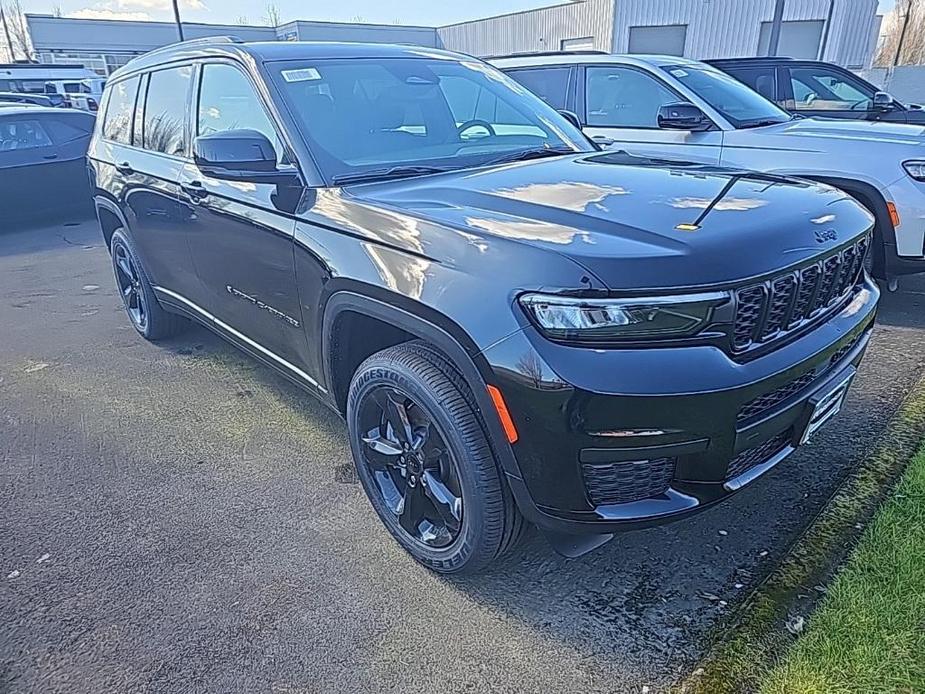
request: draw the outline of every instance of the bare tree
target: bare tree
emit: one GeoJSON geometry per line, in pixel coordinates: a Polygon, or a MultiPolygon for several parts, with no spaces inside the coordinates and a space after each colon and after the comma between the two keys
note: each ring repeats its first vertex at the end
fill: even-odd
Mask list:
{"type": "Polygon", "coordinates": [[[282,24],[279,8],[275,3],[268,3],[265,9],[264,22],[269,26],[274,27],[278,27],[282,24]]]}
{"type": "Polygon", "coordinates": [[[894,65],[917,64],[925,64],[925,4],[918,0],[897,0],[895,7],[886,17],[876,58],[875,65],[883,67],[890,67],[894,65]]]}
{"type": "Polygon", "coordinates": [[[247,16],[243,15],[236,17],[235,24],[243,26],[247,26],[249,23],[247,16]]]}
{"type": "Polygon", "coordinates": [[[20,0],[8,0],[4,5],[6,21],[12,38],[14,50],[19,57],[29,60],[34,60],[34,55],[24,12],[20,0]]]}

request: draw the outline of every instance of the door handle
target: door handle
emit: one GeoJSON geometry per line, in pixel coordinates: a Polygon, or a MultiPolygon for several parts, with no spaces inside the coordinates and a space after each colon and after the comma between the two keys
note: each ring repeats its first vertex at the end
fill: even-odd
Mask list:
{"type": "Polygon", "coordinates": [[[608,146],[614,144],[616,140],[605,135],[593,135],[592,140],[596,143],[604,146],[608,146]]]}
{"type": "Polygon", "coordinates": [[[199,202],[206,198],[209,194],[200,181],[195,181],[188,183],[184,183],[180,185],[181,189],[190,199],[194,204],[199,202]]]}
{"type": "Polygon", "coordinates": [[[45,160],[54,160],[58,159],[58,155],[56,154],[52,154],[48,155],[44,155],[43,158],[45,160]]]}
{"type": "Polygon", "coordinates": [[[121,174],[126,175],[131,175],[134,173],[134,169],[130,165],[128,162],[124,162],[115,165],[116,170],[121,174]]]}

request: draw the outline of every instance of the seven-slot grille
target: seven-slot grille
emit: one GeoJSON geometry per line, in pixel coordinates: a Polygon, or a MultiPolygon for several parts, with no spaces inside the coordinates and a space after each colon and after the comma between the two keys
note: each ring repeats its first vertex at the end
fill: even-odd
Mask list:
{"type": "Polygon", "coordinates": [[[787,273],[759,284],[736,290],[736,313],[733,334],[734,351],[740,352],[771,341],[839,304],[848,296],[860,276],[869,245],[869,237],[865,237],[854,244],[799,270],[787,273]]]}

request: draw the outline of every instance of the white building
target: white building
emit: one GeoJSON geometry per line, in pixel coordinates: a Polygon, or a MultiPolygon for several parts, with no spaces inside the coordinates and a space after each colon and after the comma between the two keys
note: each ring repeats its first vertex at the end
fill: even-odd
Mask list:
{"type": "MultiPolygon", "coordinates": [[[[318,40],[405,43],[450,49],[483,57],[510,53],[589,49],[621,53],[663,53],[698,59],[763,55],[768,51],[775,0],[574,0],[557,5],[440,27],[296,21],[276,27],[183,23],[186,38],[233,34],[245,40],[318,40]]],[[[27,20],[35,52],[43,63],[81,63],[105,75],[137,55],[177,40],[176,26],[168,22],[146,22],[58,18],[48,15],[28,14],[27,20]]],[[[786,0],[778,54],[828,60],[853,68],[869,67],[882,19],[876,14],[877,0],[786,0]]]]}

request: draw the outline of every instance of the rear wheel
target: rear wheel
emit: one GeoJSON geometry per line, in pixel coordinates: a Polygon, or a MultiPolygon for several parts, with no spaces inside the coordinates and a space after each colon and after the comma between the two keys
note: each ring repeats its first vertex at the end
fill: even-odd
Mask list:
{"type": "Polygon", "coordinates": [[[516,543],[524,524],[502,476],[468,387],[455,369],[440,353],[419,342],[398,345],[371,356],[358,368],[350,386],[347,415],[351,446],[360,480],[376,512],[394,538],[419,562],[440,573],[472,572],[484,567],[516,543]]]}
{"type": "Polygon", "coordinates": [[[112,235],[110,249],[115,278],[127,314],[135,330],[148,340],[155,341],[174,336],[188,326],[188,321],[177,315],[168,312],[160,304],[154,293],[143,267],[134,250],[132,243],[122,229],[117,229],[112,235]]]}

